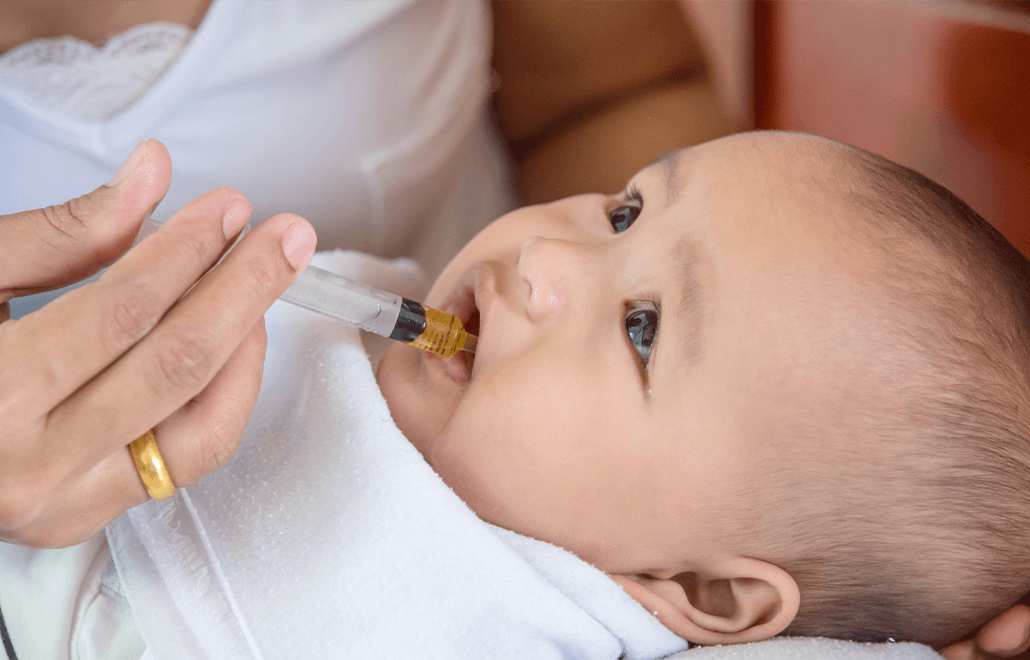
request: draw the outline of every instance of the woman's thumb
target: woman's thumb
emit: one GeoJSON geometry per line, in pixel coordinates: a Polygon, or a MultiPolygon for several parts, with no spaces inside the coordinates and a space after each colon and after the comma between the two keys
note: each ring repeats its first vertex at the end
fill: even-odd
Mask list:
{"type": "Polygon", "coordinates": [[[167,150],[158,140],[148,140],[139,144],[125,160],[108,183],[90,193],[56,206],[0,216],[0,304],[18,296],[61,287],[84,278],[112,262],[130,246],[145,216],[164,197],[170,183],[171,163],[167,150]]]}

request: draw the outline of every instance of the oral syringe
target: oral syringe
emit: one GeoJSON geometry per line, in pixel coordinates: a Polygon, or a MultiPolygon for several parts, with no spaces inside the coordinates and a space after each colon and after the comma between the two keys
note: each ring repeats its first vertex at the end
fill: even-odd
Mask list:
{"type": "MultiPolygon", "coordinates": [[[[475,353],[477,337],[466,332],[460,320],[455,316],[423,305],[417,302],[364,284],[313,266],[309,265],[279,299],[347,323],[372,333],[400,341],[445,358],[451,357],[460,351],[475,353]]],[[[148,217],[135,241],[134,246],[159,229],[162,224],[148,217]]],[[[240,238],[252,228],[249,224],[240,232],[240,238]]]]}

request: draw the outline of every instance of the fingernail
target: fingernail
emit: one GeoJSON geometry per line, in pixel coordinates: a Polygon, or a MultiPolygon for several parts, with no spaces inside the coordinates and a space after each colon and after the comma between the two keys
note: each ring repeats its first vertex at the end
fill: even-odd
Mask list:
{"type": "Polygon", "coordinates": [[[294,222],[288,226],[283,235],[282,244],[285,255],[292,268],[297,269],[313,255],[317,241],[315,233],[311,227],[305,222],[294,222]]]}
{"type": "Polygon", "coordinates": [[[226,238],[231,239],[238,234],[249,218],[251,213],[251,207],[247,200],[240,198],[236,198],[228,204],[223,219],[223,230],[226,238]]]}
{"type": "Polygon", "coordinates": [[[107,187],[114,187],[134,171],[143,159],[147,151],[146,141],[143,141],[135,147],[133,151],[129,154],[116,171],[110,180],[106,184],[107,187]]]}
{"type": "Polygon", "coordinates": [[[1000,633],[995,632],[993,641],[998,643],[989,648],[981,644],[981,648],[987,653],[1001,655],[1008,655],[1019,651],[1027,641],[1027,638],[1030,632],[1020,627],[1012,626],[1005,629],[1000,633]]]}

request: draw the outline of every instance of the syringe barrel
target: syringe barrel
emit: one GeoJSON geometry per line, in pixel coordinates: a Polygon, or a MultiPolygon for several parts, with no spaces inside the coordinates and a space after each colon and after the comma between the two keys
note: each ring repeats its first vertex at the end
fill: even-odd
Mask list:
{"type": "Polygon", "coordinates": [[[287,290],[280,299],[342,321],[382,336],[390,336],[398,319],[402,301],[402,297],[378,289],[313,266],[308,266],[287,290]]]}
{"type": "MultiPolygon", "coordinates": [[[[280,298],[285,301],[351,324],[370,332],[389,337],[394,330],[400,312],[403,299],[399,296],[361,283],[313,266],[308,266],[280,298]]],[[[160,229],[161,223],[147,216],[133,246],[160,229]]],[[[248,224],[240,233],[238,238],[247,233],[252,227],[248,224]]]]}

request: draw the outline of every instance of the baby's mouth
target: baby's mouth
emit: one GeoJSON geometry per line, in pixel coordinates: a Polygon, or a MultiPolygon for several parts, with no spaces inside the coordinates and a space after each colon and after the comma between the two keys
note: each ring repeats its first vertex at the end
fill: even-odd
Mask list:
{"type": "MultiPolygon", "coordinates": [[[[480,329],[480,312],[476,304],[474,288],[467,285],[460,288],[437,309],[455,316],[467,333],[478,336],[480,329]]],[[[449,358],[442,359],[440,363],[445,374],[457,383],[465,383],[471,379],[475,361],[475,353],[462,351],[449,358]]],[[[433,362],[441,359],[430,354],[423,354],[423,359],[433,362]]]]}

